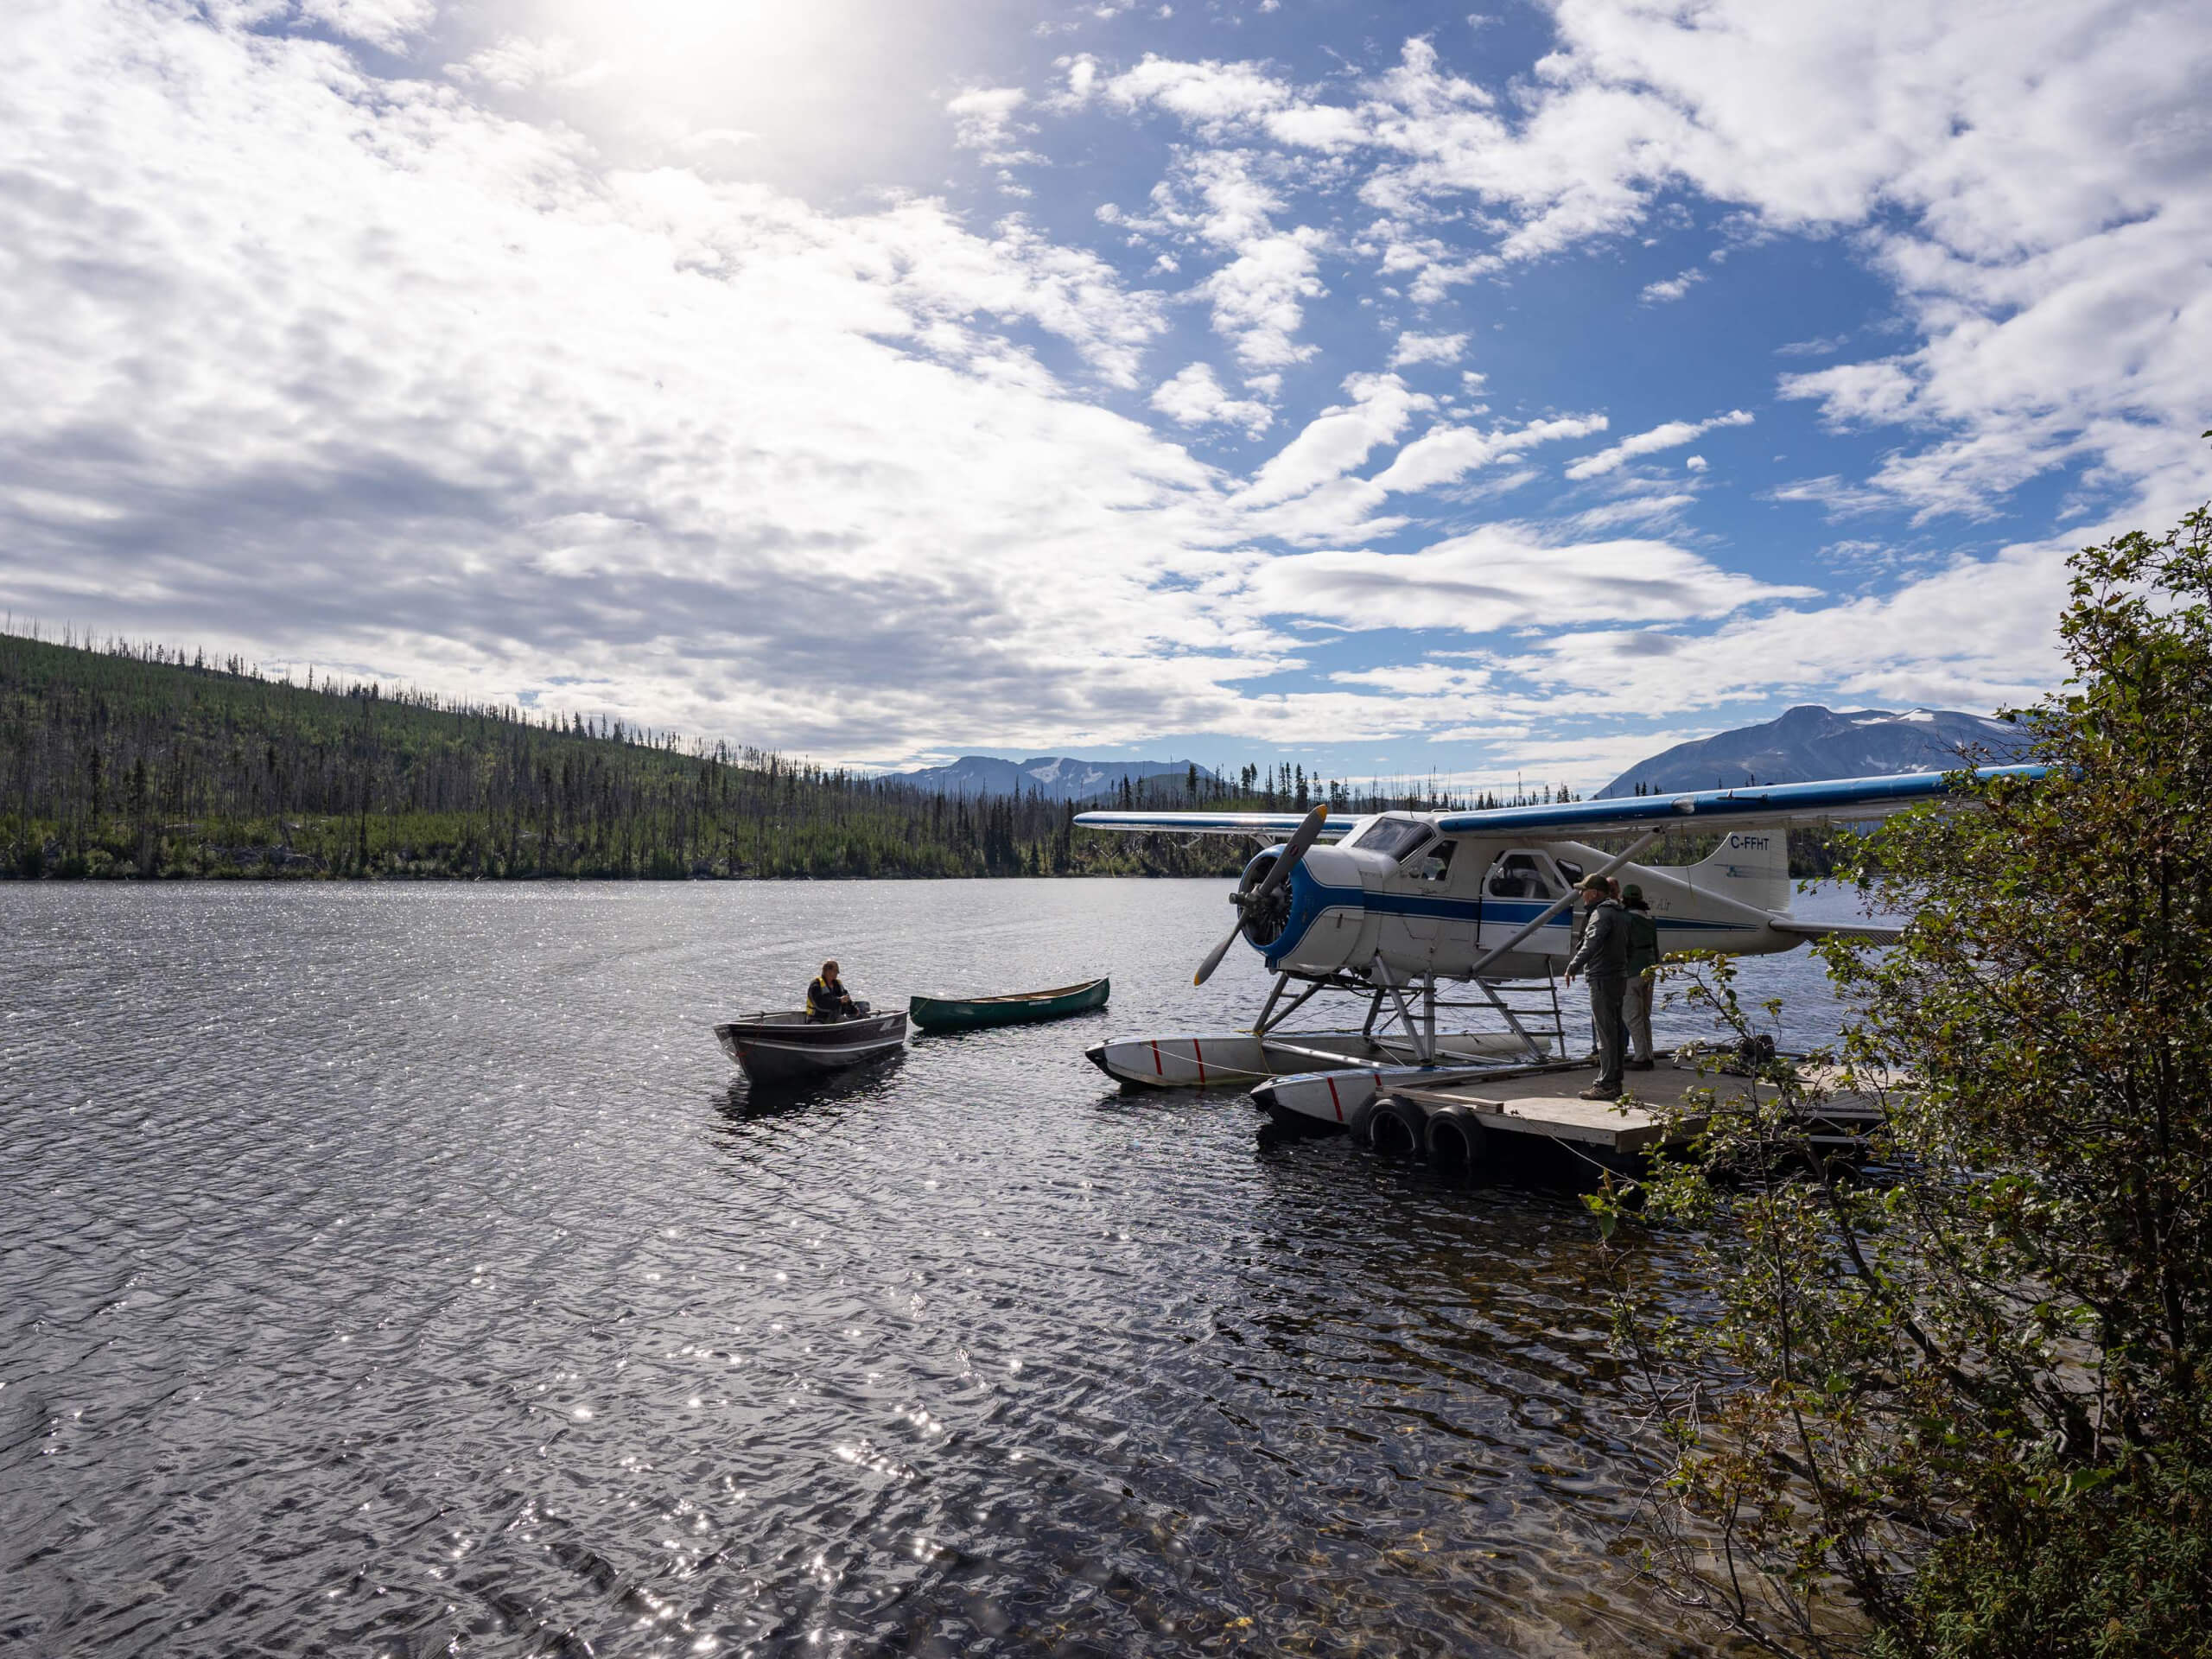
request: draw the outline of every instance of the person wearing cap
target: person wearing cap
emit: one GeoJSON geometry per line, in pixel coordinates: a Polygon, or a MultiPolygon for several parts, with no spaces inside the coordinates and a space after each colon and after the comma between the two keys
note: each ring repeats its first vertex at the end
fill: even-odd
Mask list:
{"type": "Polygon", "coordinates": [[[1655,1066],[1651,1019],[1659,955],[1657,927],[1638,884],[1629,883],[1622,893],[1627,941],[1625,971],[1627,976],[1623,1007],[1630,1056],[1625,1069],[1646,1071],[1655,1066]]]}
{"type": "Polygon", "coordinates": [[[810,982],[806,994],[806,1010],[810,1020],[818,1022],[840,1020],[854,1017],[857,1011],[855,1002],[840,981],[838,963],[833,959],[823,962],[820,975],[810,982]]]}
{"type": "Polygon", "coordinates": [[[1580,1097],[1591,1100],[1615,1100],[1624,1092],[1624,1048],[1622,1012],[1627,982],[1628,939],[1625,914],[1619,902],[1612,897],[1606,878],[1594,874],[1583,881],[1580,891],[1586,915],[1580,941],[1567,965],[1566,978],[1570,985],[1579,974],[1588,976],[1592,1020],[1598,1041],[1599,1077],[1580,1097]]]}

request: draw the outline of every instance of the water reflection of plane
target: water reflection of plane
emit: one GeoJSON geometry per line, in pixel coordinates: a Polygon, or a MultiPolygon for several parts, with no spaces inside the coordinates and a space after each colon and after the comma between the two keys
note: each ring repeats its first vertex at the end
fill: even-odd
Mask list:
{"type": "MultiPolygon", "coordinates": [[[[1894,937],[1890,929],[1804,919],[1790,914],[1786,830],[1792,825],[1869,820],[1952,794],[1960,773],[1923,773],[1465,811],[1393,811],[1332,821],[1325,805],[1306,813],[1087,812],[1074,822],[1090,830],[1253,837],[1262,843],[1230,896],[1238,918],[1195,975],[1202,985],[1241,935],[1276,977],[1249,1031],[1137,1036],[1097,1044],[1088,1054],[1109,1076],[1136,1087],[1252,1087],[1275,1115],[1340,1123],[1394,1080],[1560,1059],[1567,1037],[1555,981],[1571,952],[1577,886],[1592,873],[1637,882],[1656,921],[1662,951],[1783,952],[1821,936],[1894,937]],[[1638,866],[1634,857],[1669,830],[1719,832],[1713,852],[1689,867],[1638,866]],[[1357,1029],[1292,1029],[1285,1023],[1317,997],[1335,994],[1360,999],[1366,1011],[1357,1029]],[[1465,1012],[1490,1028],[1439,1032],[1439,1009],[1465,1012]],[[1626,849],[1609,854],[1572,836],[1630,836],[1626,849]],[[1439,988],[1470,987],[1463,1001],[1440,1000],[1439,988]]],[[[1977,787],[2041,777],[2044,767],[2015,766],[1974,771],[1977,787]]]]}

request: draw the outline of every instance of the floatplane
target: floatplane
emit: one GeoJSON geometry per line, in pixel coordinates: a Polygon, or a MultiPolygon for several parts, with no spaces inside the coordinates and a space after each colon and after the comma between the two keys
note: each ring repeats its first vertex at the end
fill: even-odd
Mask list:
{"type": "MultiPolygon", "coordinates": [[[[1958,774],[1923,773],[1472,810],[1389,811],[1345,818],[1319,804],[1306,813],[1087,811],[1074,823],[1096,830],[1249,837],[1262,843],[1230,895],[1236,919],[1194,976],[1204,985],[1239,938],[1262,955],[1274,980],[1249,1030],[1128,1037],[1092,1046],[1088,1057],[1111,1077],[1137,1087],[1245,1088],[1275,1118],[1356,1126],[1364,1108],[1387,1091],[1523,1068],[1573,1065],[1558,982],[1572,949],[1577,889],[1591,873],[1638,883],[1655,917],[1662,951],[1781,952],[1826,936],[1883,937],[1882,928],[1802,919],[1791,914],[1786,832],[1791,825],[1872,820],[1948,795],[1958,774]],[[1638,865],[1633,860],[1669,830],[1719,832],[1713,852],[1686,868],[1638,865]],[[1294,1028],[1288,1022],[1320,998],[1364,1003],[1357,1028],[1294,1028]],[[1569,836],[1630,836],[1626,848],[1609,854],[1569,836]],[[1489,1028],[1440,1032],[1439,1011],[1460,1023],[1489,1028]]],[[[1976,779],[2041,776],[2042,766],[1976,768],[1976,779]]]]}

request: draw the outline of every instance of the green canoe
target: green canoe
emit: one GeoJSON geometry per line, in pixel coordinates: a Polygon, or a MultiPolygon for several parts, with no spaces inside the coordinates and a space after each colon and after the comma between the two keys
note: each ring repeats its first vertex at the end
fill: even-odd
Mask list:
{"type": "Polygon", "coordinates": [[[918,1032],[943,1033],[1061,1018],[1107,1005],[1110,981],[1102,978],[1050,989],[969,999],[956,999],[914,996],[910,999],[909,1015],[918,1032]]]}

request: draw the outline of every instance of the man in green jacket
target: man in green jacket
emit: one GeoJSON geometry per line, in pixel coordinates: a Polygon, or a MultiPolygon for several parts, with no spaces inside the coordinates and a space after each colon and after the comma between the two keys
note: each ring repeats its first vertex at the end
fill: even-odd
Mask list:
{"type": "Polygon", "coordinates": [[[1587,973],[1599,1074],[1593,1085],[1580,1093],[1580,1099],[1614,1101],[1623,1093],[1622,1071],[1625,1050],[1621,1019],[1626,971],[1625,916],[1619,902],[1613,898],[1605,877],[1594,874],[1584,880],[1580,892],[1587,912],[1580,940],[1567,964],[1565,977],[1570,986],[1578,975],[1587,973]]]}
{"type": "Polygon", "coordinates": [[[1655,1068],[1651,1021],[1656,968],[1660,959],[1656,925],[1637,883],[1627,884],[1622,894],[1627,933],[1626,986],[1623,1001],[1623,1014],[1631,1052],[1625,1069],[1643,1071],[1655,1068]]]}

